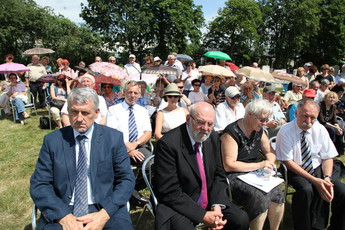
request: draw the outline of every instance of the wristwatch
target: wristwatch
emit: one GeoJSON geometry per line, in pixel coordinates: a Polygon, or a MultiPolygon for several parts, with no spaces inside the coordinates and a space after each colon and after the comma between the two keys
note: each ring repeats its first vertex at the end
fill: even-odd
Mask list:
{"type": "Polygon", "coordinates": [[[324,179],[329,178],[331,181],[332,179],[332,177],[328,175],[326,175],[322,178],[324,179]]]}
{"type": "Polygon", "coordinates": [[[134,142],[138,144],[138,145],[139,147],[141,143],[138,141],[134,142]]]}

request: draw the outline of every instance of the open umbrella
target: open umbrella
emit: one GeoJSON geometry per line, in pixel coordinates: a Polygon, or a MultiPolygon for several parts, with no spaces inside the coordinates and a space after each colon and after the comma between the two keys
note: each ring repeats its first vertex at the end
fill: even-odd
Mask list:
{"type": "Polygon", "coordinates": [[[16,63],[5,63],[0,65],[0,73],[3,74],[15,73],[22,72],[26,72],[31,70],[29,68],[22,64],[16,63]]]}
{"type": "Polygon", "coordinates": [[[253,80],[267,82],[274,83],[276,82],[271,74],[263,71],[260,69],[247,66],[242,68],[241,68],[236,71],[236,75],[242,75],[247,77],[248,78],[253,80]]]}
{"type": "Polygon", "coordinates": [[[119,66],[115,64],[108,62],[94,62],[96,63],[92,63],[89,67],[90,67],[92,71],[96,72],[102,75],[114,77],[120,79],[124,79],[128,77],[128,76],[125,70],[119,66]]]}
{"type": "Polygon", "coordinates": [[[102,83],[111,84],[115,86],[121,86],[121,79],[115,77],[102,75],[103,74],[99,74],[94,76],[96,83],[102,83]]]}
{"type": "Polygon", "coordinates": [[[285,73],[275,72],[270,73],[272,74],[274,78],[284,81],[292,82],[294,83],[306,85],[305,81],[304,81],[299,77],[291,74],[285,73]]]}
{"type": "Polygon", "coordinates": [[[230,69],[230,70],[234,72],[239,69],[239,67],[233,63],[229,62],[225,62],[225,66],[226,64],[230,69]]]}
{"type": "Polygon", "coordinates": [[[210,51],[206,53],[203,55],[211,58],[226,60],[232,60],[230,56],[227,54],[223,52],[219,51],[210,51]]]}
{"type": "Polygon", "coordinates": [[[139,74],[133,74],[129,75],[127,79],[125,80],[132,80],[141,81],[145,81],[147,83],[155,83],[158,78],[158,75],[156,74],[146,74],[140,73],[142,74],[137,73],[139,74]]]}
{"type": "Polygon", "coordinates": [[[202,72],[202,75],[221,76],[219,77],[235,77],[235,74],[230,70],[221,66],[217,65],[207,65],[205,66],[200,66],[198,69],[199,72],[202,72]]]}
{"type": "Polygon", "coordinates": [[[147,67],[143,72],[145,74],[159,74],[164,75],[171,74],[175,74],[177,73],[177,69],[174,68],[169,66],[160,65],[160,66],[147,67]]]}
{"type": "Polygon", "coordinates": [[[55,82],[55,78],[61,74],[46,74],[44,75],[43,75],[39,78],[37,80],[42,82],[49,83],[53,83],[55,82]]]}
{"type": "Polygon", "coordinates": [[[46,48],[42,48],[36,47],[35,48],[29,49],[25,51],[24,52],[23,54],[27,56],[36,55],[40,55],[54,53],[55,51],[51,49],[46,48]]]}
{"type": "Polygon", "coordinates": [[[188,62],[193,61],[193,58],[188,55],[184,54],[177,54],[177,59],[180,60],[182,59],[186,61],[184,62],[188,62]]]}

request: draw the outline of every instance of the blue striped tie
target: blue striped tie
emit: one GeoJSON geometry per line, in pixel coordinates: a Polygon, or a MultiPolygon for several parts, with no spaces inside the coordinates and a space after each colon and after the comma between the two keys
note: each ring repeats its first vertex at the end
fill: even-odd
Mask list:
{"type": "Polygon", "coordinates": [[[83,135],[79,135],[78,134],[77,139],[79,142],[79,148],[78,163],[76,173],[75,193],[74,196],[74,210],[73,212],[74,216],[79,217],[88,214],[88,204],[87,183],[87,175],[88,171],[87,164],[87,160],[85,144],[85,139],[87,139],[87,137],[83,135]]]}
{"type": "Polygon", "coordinates": [[[133,111],[133,107],[131,105],[129,108],[129,118],[128,122],[129,132],[129,142],[133,142],[137,140],[138,135],[136,123],[135,118],[133,111]]]}
{"type": "Polygon", "coordinates": [[[312,161],[311,153],[310,151],[310,147],[305,135],[306,133],[306,131],[302,131],[301,146],[302,165],[302,168],[306,171],[311,174],[315,173],[314,172],[312,161]]]}

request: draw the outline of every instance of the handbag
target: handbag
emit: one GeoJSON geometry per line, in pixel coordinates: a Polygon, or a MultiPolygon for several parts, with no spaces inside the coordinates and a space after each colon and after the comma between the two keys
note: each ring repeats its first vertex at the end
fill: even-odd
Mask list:
{"type": "Polygon", "coordinates": [[[50,107],[55,107],[59,109],[60,111],[65,103],[65,101],[53,99],[51,99],[50,103],[50,107]]]}
{"type": "Polygon", "coordinates": [[[39,120],[39,124],[41,129],[49,129],[50,127],[49,122],[50,124],[49,118],[47,117],[40,117],[39,120]]]}

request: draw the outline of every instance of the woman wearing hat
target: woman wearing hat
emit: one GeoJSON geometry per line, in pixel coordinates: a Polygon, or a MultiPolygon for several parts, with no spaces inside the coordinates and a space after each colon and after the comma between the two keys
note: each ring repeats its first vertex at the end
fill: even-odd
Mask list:
{"type": "Polygon", "coordinates": [[[63,68],[61,69],[59,69],[59,73],[63,74],[70,78],[75,79],[76,77],[74,70],[69,67],[70,64],[68,60],[67,59],[63,59],[61,63],[62,63],[63,68]]]}
{"type": "Polygon", "coordinates": [[[177,127],[186,122],[186,115],[190,113],[185,109],[177,106],[177,104],[182,96],[176,84],[175,83],[171,83],[166,87],[165,92],[163,96],[163,98],[167,103],[168,101],[168,106],[161,110],[157,112],[156,121],[155,133],[155,137],[158,141],[163,135],[165,133],[172,129],[177,127]]]}

